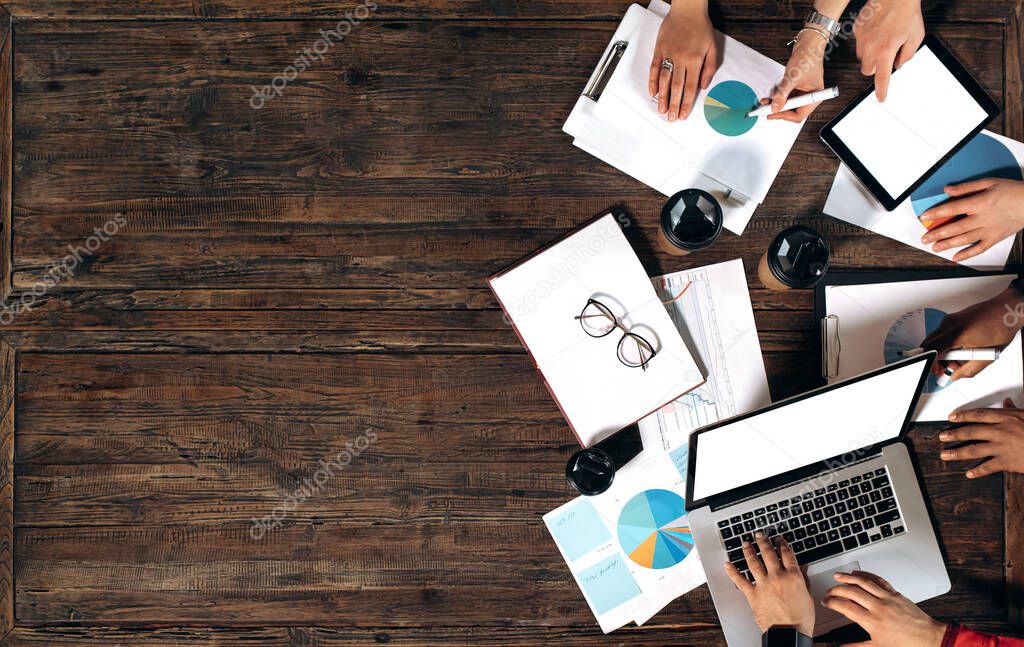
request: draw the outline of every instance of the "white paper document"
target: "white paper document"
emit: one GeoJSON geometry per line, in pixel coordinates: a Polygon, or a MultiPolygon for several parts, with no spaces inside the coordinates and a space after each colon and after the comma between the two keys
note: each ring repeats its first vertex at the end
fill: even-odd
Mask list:
{"type": "Polygon", "coordinates": [[[673,300],[667,307],[673,321],[707,377],[706,383],[641,420],[638,426],[646,451],[664,451],[686,443],[690,432],[700,427],[772,404],[742,260],[731,261],[657,277],[651,280],[662,301],[673,300]]]}
{"type": "MultiPolygon", "coordinates": [[[[903,282],[825,287],[826,314],[838,316],[839,322],[840,346],[838,375],[829,381],[842,380],[902,359],[898,352],[918,347],[925,337],[938,327],[945,316],[992,297],[1003,291],[1015,275],[1008,274],[903,282]]],[[[1024,386],[1024,362],[1021,349],[1021,336],[1019,332],[995,362],[974,378],[958,380],[944,387],[940,386],[934,374],[927,379],[915,416],[916,421],[945,421],[953,410],[980,407],[1001,407],[1004,397],[1019,398],[1024,386]]]]}
{"type": "Polygon", "coordinates": [[[647,92],[648,69],[660,25],[669,5],[653,0],[649,9],[632,4],[611,40],[605,54],[618,42],[628,43],[598,101],[581,95],[562,129],[574,137],[574,145],[668,196],[686,188],[704,188],[722,204],[725,229],[741,234],[778,173],[802,125],[745,116],[762,96],[768,96],[782,76],[784,67],[731,38],[716,32],[723,59],[709,91],[700,91],[690,118],[670,123],[660,114],[647,92]]]}
{"type": "Polygon", "coordinates": [[[693,545],[685,508],[687,449],[685,445],[670,453],[645,454],[635,459],[617,472],[613,484],[605,493],[590,497],[581,496],[545,515],[544,521],[599,624],[606,634],[632,621],[642,625],[673,600],[705,582],[704,571],[693,545]]]}
{"type": "MultiPolygon", "coordinates": [[[[928,209],[949,199],[943,190],[946,185],[992,177],[1021,181],[1024,177],[1024,144],[988,131],[983,131],[977,135],[892,212],[887,212],[845,165],[840,166],[823,210],[826,214],[949,260],[962,248],[956,248],[937,253],[920,240],[927,231],[917,217],[928,209]]],[[[1013,237],[1009,237],[979,255],[960,263],[978,269],[1002,269],[1006,264],[1013,245],[1013,237]]]]}
{"type": "Polygon", "coordinates": [[[584,446],[592,445],[705,382],[702,374],[654,290],[640,262],[611,213],[578,230],[490,280],[491,287],[531,355],[571,428],[584,446]],[[619,345],[626,331],[617,328],[601,338],[586,334],[578,318],[591,299],[596,299],[610,309],[624,328],[648,341],[656,352],[645,368],[628,366],[620,360],[619,345]]]}
{"type": "Polygon", "coordinates": [[[785,67],[729,36],[715,32],[721,63],[708,89],[699,91],[689,119],[670,122],[661,114],[648,92],[649,68],[662,18],[653,12],[645,11],[627,49],[604,91],[595,111],[599,118],[605,110],[605,97],[614,96],[630,109],[632,116],[622,124],[623,128],[633,127],[639,118],[654,126],[662,135],[699,159],[699,167],[706,174],[758,202],[762,202],[803,126],[782,120],[769,121],[764,117],[746,118],[745,113],[757,107],[760,98],[769,97],[784,73],[785,67]]]}

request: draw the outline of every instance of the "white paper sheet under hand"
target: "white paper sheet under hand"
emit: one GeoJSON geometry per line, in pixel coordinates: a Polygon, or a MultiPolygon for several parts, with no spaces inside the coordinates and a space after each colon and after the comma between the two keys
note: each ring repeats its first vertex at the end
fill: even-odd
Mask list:
{"type": "MultiPolygon", "coordinates": [[[[838,286],[828,286],[825,293],[826,314],[839,316],[842,348],[839,361],[839,375],[830,382],[849,378],[900,359],[896,352],[917,347],[926,335],[938,325],[942,317],[994,296],[1005,290],[1013,274],[905,282],[838,286]]],[[[952,411],[963,408],[1001,407],[1004,397],[1018,397],[1024,388],[1024,362],[1021,350],[1021,336],[1019,332],[995,362],[974,378],[959,380],[942,389],[929,377],[915,415],[915,421],[945,421],[952,411]]]]}
{"type": "MultiPolygon", "coordinates": [[[[917,218],[918,212],[937,202],[935,196],[928,195],[937,189],[914,191],[922,197],[912,197],[888,213],[845,165],[841,165],[834,181],[823,211],[828,215],[875,232],[915,248],[949,260],[961,249],[957,248],[937,253],[920,241],[926,231],[917,218]]],[[[984,130],[975,139],[988,145],[977,149],[988,153],[981,157],[972,154],[973,143],[951,160],[949,169],[936,172],[951,182],[979,179],[993,172],[1007,177],[1005,161],[1000,162],[998,158],[1015,159],[1018,167],[1024,167],[1024,144],[984,130]],[[989,148],[1001,154],[997,156],[990,154],[989,148]]],[[[1002,269],[1006,264],[1013,245],[1013,237],[1008,237],[982,253],[959,264],[978,269],[1002,269]]]]}
{"type": "Polygon", "coordinates": [[[662,18],[652,11],[645,11],[631,41],[594,112],[603,119],[604,99],[611,94],[628,106],[634,115],[624,123],[623,127],[645,120],[689,153],[699,156],[701,171],[760,203],[764,200],[803,125],[779,120],[769,121],[762,116],[749,131],[737,136],[723,135],[710,126],[704,115],[704,102],[716,86],[725,81],[739,81],[750,88],[758,98],[769,96],[784,73],[784,67],[734,39],[716,31],[722,60],[708,91],[699,91],[689,119],[668,123],[648,94],[648,72],[662,18]]]}

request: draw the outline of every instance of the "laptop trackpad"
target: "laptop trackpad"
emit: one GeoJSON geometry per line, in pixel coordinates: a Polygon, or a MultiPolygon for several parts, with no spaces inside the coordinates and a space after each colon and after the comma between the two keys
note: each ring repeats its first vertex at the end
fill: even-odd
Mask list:
{"type": "Polygon", "coordinates": [[[821,600],[826,596],[829,590],[839,584],[832,575],[837,572],[849,573],[855,570],[860,570],[860,565],[858,561],[851,561],[812,575],[808,576],[810,591],[816,606],[816,625],[821,626],[841,618],[847,621],[844,616],[820,604],[821,600]]]}

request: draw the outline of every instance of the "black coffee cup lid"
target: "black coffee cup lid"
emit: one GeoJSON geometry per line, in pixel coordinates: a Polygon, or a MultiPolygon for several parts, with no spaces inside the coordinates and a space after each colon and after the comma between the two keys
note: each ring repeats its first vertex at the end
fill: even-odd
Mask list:
{"type": "Polygon", "coordinates": [[[609,488],[614,480],[615,466],[609,454],[600,449],[590,448],[576,452],[569,460],[566,467],[566,479],[571,486],[582,494],[590,496],[600,494],[609,488]]]}
{"type": "Polygon", "coordinates": [[[815,229],[802,225],[798,225],[782,231],[770,245],[768,252],[769,267],[778,280],[792,288],[805,288],[814,285],[826,272],[830,263],[830,250],[826,240],[815,229]]]}
{"type": "Polygon", "coordinates": [[[670,197],[662,208],[661,225],[666,236],[674,245],[685,250],[694,250],[708,246],[720,235],[723,225],[723,214],[720,204],[710,193],[700,189],[691,188],[680,191],[670,197]]]}

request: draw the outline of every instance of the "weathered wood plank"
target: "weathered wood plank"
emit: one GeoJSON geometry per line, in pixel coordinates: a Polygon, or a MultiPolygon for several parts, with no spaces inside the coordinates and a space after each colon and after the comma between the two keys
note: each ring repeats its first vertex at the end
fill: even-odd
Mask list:
{"type": "MultiPolygon", "coordinates": [[[[1024,525],[1024,478],[1019,475],[1007,475],[1005,483],[1005,562],[1008,620],[1014,626],[1024,626],[1024,525]]],[[[1024,140],[1024,2],[1018,0],[1006,26],[1005,41],[1005,89],[1004,124],[1006,136],[1019,140],[1024,140]]],[[[1020,262],[1024,257],[1023,236],[1017,235],[1014,260],[1020,262]]]]}
{"type": "MultiPolygon", "coordinates": [[[[29,622],[183,622],[260,624],[288,617],[294,622],[357,622],[384,626],[443,619],[443,624],[587,624],[589,616],[538,518],[570,495],[559,468],[575,444],[525,358],[337,355],[23,355],[18,380],[17,549],[18,617],[29,622]],[[252,518],[262,519],[317,470],[319,458],[337,453],[368,427],[377,440],[284,517],[282,526],[252,538],[252,518]],[[502,542],[483,541],[500,531],[502,542]]],[[[990,556],[1003,550],[999,479],[968,481],[937,458],[935,433],[917,436],[922,462],[957,584],[955,592],[929,606],[934,613],[991,623],[1003,616],[977,582],[1001,577],[990,556]],[[963,515],[978,521],[966,528],[963,515]]],[[[668,622],[715,622],[704,589],[666,611],[668,622]]]]}
{"type": "MultiPolygon", "coordinates": [[[[655,219],[664,198],[573,148],[559,128],[608,36],[602,28],[558,22],[496,24],[427,22],[365,25],[334,55],[310,68],[261,111],[248,106],[253,83],[271,76],[312,33],[306,23],[256,22],[243,29],[232,23],[167,23],[156,32],[121,23],[29,23],[19,30],[19,56],[15,59],[17,138],[13,255],[15,286],[28,288],[102,226],[122,217],[117,233],[77,265],[78,273],[61,288],[288,287],[299,281],[311,288],[461,288],[476,284],[586,218],[622,203],[636,220],[630,236],[651,273],[741,256],[751,269],[776,230],[819,211],[837,163],[816,138],[816,129],[842,106],[826,103],[808,124],[777,182],[790,190],[773,192],[743,237],[726,235],[709,251],[681,262],[654,250],[655,219]]],[[[823,217],[812,221],[832,237],[837,267],[950,267],[947,262],[823,217]]],[[[939,30],[993,93],[1002,90],[1003,41],[996,31],[951,23],[939,30]]],[[[850,51],[838,54],[829,72],[848,92],[864,86],[850,51]]],[[[774,25],[751,23],[745,33],[779,59],[786,51],[774,25]]]]}
{"type": "MultiPolygon", "coordinates": [[[[276,19],[337,20],[345,17],[365,2],[316,0],[296,4],[287,0],[273,0],[255,3],[244,0],[94,0],[6,0],[5,4],[18,20],[84,19],[88,20],[201,19],[276,19]]],[[[413,2],[374,2],[373,19],[534,19],[541,18],[606,20],[619,19],[630,5],[630,0],[568,0],[564,2],[545,0],[527,2],[476,0],[417,0],[413,2]]],[[[806,14],[806,4],[785,0],[730,0],[713,3],[712,12],[718,22],[730,27],[729,21],[754,19],[799,22],[806,14]]],[[[923,4],[930,19],[1003,22],[1007,17],[1006,2],[973,2],[962,0],[928,0],[923,4]]]]}
{"type": "Polygon", "coordinates": [[[14,349],[6,342],[0,340],[0,641],[6,636],[15,625],[14,534],[15,517],[14,512],[14,492],[15,470],[14,464],[15,446],[16,355],[14,349]]]}
{"type": "Polygon", "coordinates": [[[6,298],[12,287],[12,216],[13,192],[12,188],[13,166],[13,37],[13,25],[11,15],[0,5],[0,302],[6,298]]]}

